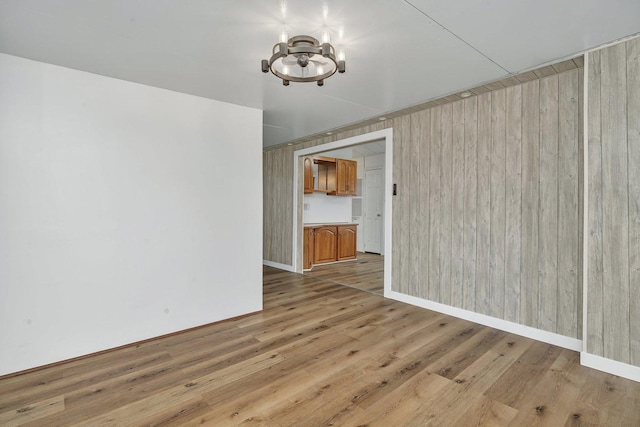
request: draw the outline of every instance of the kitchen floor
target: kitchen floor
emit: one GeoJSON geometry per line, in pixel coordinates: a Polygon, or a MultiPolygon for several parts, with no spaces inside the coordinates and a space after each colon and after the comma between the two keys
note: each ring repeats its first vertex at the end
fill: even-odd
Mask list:
{"type": "Polygon", "coordinates": [[[303,274],[359,289],[379,295],[383,295],[384,283],[384,257],[380,255],[368,253],[358,252],[356,260],[340,262],[339,263],[323,265],[315,265],[312,270],[303,274]]]}

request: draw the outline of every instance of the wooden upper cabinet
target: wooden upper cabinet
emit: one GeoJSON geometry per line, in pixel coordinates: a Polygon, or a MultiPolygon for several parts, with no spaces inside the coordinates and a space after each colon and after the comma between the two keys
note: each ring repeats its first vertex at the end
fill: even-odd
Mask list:
{"type": "Polygon", "coordinates": [[[317,264],[336,261],[337,239],[337,226],[326,226],[322,227],[316,228],[313,238],[313,263],[317,264]]]}
{"type": "Polygon", "coordinates": [[[317,189],[314,185],[314,191],[321,192],[331,195],[335,195],[336,187],[336,158],[315,157],[313,161],[318,167],[317,189]]]}
{"type": "Polygon", "coordinates": [[[350,160],[325,157],[319,156],[304,158],[304,193],[322,192],[331,195],[349,196],[356,195],[357,191],[357,162],[350,160]],[[318,168],[317,187],[314,181],[313,173],[314,163],[318,168]]]}
{"type": "Polygon", "coordinates": [[[356,259],[356,242],[357,240],[356,225],[337,226],[338,237],[337,248],[337,261],[352,259],[356,259]]]}
{"type": "Polygon", "coordinates": [[[304,167],[304,194],[308,194],[313,193],[314,188],[313,169],[313,159],[310,157],[304,157],[303,163],[304,167]]]}
{"type": "Polygon", "coordinates": [[[336,159],[336,195],[356,195],[357,177],[357,162],[355,161],[343,159],[336,159]]]}

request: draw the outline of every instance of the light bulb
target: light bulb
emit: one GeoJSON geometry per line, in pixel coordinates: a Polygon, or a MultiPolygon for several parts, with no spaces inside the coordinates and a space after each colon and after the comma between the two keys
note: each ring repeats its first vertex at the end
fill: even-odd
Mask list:
{"type": "Polygon", "coordinates": [[[322,66],[318,66],[317,69],[317,75],[321,75],[324,74],[324,70],[322,66]]]}
{"type": "Polygon", "coordinates": [[[287,75],[289,74],[289,70],[288,66],[284,66],[283,69],[283,74],[287,75]]]}
{"type": "Polygon", "coordinates": [[[338,60],[341,61],[345,61],[346,54],[343,48],[340,48],[338,52],[338,60]]]}
{"type": "Polygon", "coordinates": [[[288,35],[286,29],[283,29],[280,34],[280,42],[282,43],[286,43],[288,40],[288,35]]]}
{"type": "Polygon", "coordinates": [[[322,43],[330,43],[331,41],[330,33],[326,28],[322,33],[322,43]]]}

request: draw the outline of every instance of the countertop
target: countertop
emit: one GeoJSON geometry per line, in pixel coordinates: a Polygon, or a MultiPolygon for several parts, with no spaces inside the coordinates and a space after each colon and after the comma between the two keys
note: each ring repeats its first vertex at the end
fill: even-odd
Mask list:
{"type": "Polygon", "coordinates": [[[317,227],[328,226],[349,225],[358,226],[358,224],[357,223],[347,222],[330,222],[326,223],[304,223],[304,227],[317,227]]]}

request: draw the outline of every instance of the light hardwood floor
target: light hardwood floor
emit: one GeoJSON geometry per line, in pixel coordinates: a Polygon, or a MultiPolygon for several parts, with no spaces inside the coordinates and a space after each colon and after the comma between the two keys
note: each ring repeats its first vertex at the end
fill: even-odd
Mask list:
{"type": "Polygon", "coordinates": [[[264,267],[264,311],[130,347],[14,377],[0,379],[0,425],[70,426],[75,425],[142,425],[383,426],[476,426],[480,425],[509,426],[637,426],[640,421],[640,384],[579,366],[577,353],[394,301],[317,278],[264,267]]]}
{"type": "Polygon", "coordinates": [[[306,275],[331,281],[344,285],[353,287],[380,295],[384,295],[384,257],[376,254],[357,252],[357,259],[333,264],[315,265],[312,270],[305,272],[306,275]]]}

